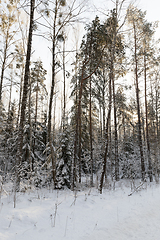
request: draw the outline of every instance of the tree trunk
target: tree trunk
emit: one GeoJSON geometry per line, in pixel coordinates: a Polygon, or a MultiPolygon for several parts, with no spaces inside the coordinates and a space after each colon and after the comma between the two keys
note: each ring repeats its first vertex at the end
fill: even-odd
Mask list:
{"type": "Polygon", "coordinates": [[[63,127],[64,127],[66,112],[66,78],[65,63],[65,38],[64,36],[63,47],[63,76],[64,84],[63,82],[64,87],[63,92],[63,105],[64,103],[63,112],[63,127]]]}
{"type": "MultiPolygon", "coordinates": [[[[156,129],[157,141],[157,145],[159,145],[160,138],[159,137],[159,127],[158,112],[158,104],[159,97],[158,94],[159,96],[158,91],[157,87],[158,89],[157,78],[156,76],[156,91],[155,89],[156,93],[156,100],[155,104],[156,112],[155,110],[156,116],[156,129]]],[[[151,95],[153,100],[153,93],[151,95]]],[[[152,88],[151,91],[152,93],[152,88]]],[[[152,105],[153,107],[153,102],[152,105]]]]}
{"type": "Polygon", "coordinates": [[[23,88],[23,92],[21,108],[20,121],[19,129],[18,144],[17,158],[16,169],[16,181],[15,185],[16,191],[19,191],[20,183],[20,166],[22,162],[22,158],[23,150],[22,152],[23,144],[23,136],[25,120],[26,109],[27,101],[28,88],[29,76],[29,72],[31,53],[32,42],[32,38],[34,19],[34,14],[35,4],[35,0],[31,0],[30,11],[30,20],[29,31],[27,47],[27,51],[25,67],[24,81],[23,88]]]}
{"type": "Polygon", "coordinates": [[[76,105],[75,114],[75,119],[76,125],[75,123],[76,127],[75,132],[74,149],[74,153],[72,165],[72,185],[71,187],[73,192],[75,186],[76,176],[76,171],[77,155],[77,151],[78,135],[78,89],[77,74],[77,58],[76,60],[75,70],[76,82],[76,92],[75,107],[76,105]]]}
{"type": "Polygon", "coordinates": [[[18,110],[17,119],[16,124],[16,128],[20,127],[19,126],[19,122],[20,114],[21,106],[22,94],[23,80],[23,75],[22,73],[20,85],[19,96],[18,110]]]}
{"type": "Polygon", "coordinates": [[[90,182],[91,188],[93,185],[93,146],[92,131],[92,81],[90,76],[90,100],[89,109],[89,113],[90,129],[90,153],[91,169],[91,177],[90,182]]]}
{"type": "Polygon", "coordinates": [[[153,181],[152,170],[151,158],[150,153],[150,143],[149,138],[148,123],[148,112],[147,97],[147,75],[146,60],[146,55],[144,55],[144,74],[145,90],[145,107],[146,123],[146,133],[147,149],[147,154],[149,167],[148,171],[150,182],[152,182],[153,181]]]}
{"type": "Polygon", "coordinates": [[[111,82],[112,82],[112,73],[110,73],[109,88],[109,104],[108,113],[106,125],[106,141],[105,152],[103,161],[102,170],[100,181],[100,183],[99,190],[102,195],[102,190],[103,186],[104,178],[106,172],[107,158],[108,151],[109,141],[109,127],[111,115],[111,111],[112,99],[111,82]]]}
{"type": "Polygon", "coordinates": [[[56,27],[57,13],[57,9],[58,1],[56,0],[55,5],[55,13],[54,18],[53,31],[52,48],[52,79],[50,95],[49,105],[48,116],[48,140],[50,148],[51,153],[52,169],[53,181],[56,186],[56,161],[53,144],[53,139],[51,123],[52,115],[52,108],[54,92],[55,84],[55,68],[56,64],[55,55],[55,51],[56,45],[55,47],[56,41],[56,27]]]}
{"type": "Polygon", "coordinates": [[[7,55],[8,43],[8,37],[9,33],[7,30],[7,33],[5,45],[4,54],[2,66],[1,73],[0,88],[0,103],[2,100],[2,90],[3,84],[4,74],[6,62],[7,55]]]}
{"type": "MultiPolygon", "coordinates": [[[[32,150],[34,151],[32,148],[32,127],[31,112],[31,82],[30,80],[29,95],[29,102],[28,113],[29,117],[28,121],[29,127],[29,147],[30,145],[28,160],[29,158],[29,170],[30,168],[29,176],[30,182],[31,180],[33,168],[33,163],[32,154],[32,150]]],[[[34,140],[34,145],[35,143],[35,138],[34,140]]],[[[34,149],[34,146],[33,147],[34,149]]]]}
{"type": "MultiPolygon", "coordinates": [[[[38,92],[39,90],[38,77],[37,78],[36,93],[35,105],[35,109],[34,124],[34,134],[36,134],[37,125],[37,121],[38,109],[38,92]]],[[[33,140],[33,144],[32,149],[34,155],[36,142],[35,136],[33,140]]],[[[34,170],[34,159],[32,159],[32,163],[29,164],[32,166],[31,169],[34,170]]],[[[31,94],[30,92],[30,96],[31,98],[31,94]]],[[[31,83],[30,84],[31,86],[31,83]]]]}
{"type": "MultiPolygon", "coordinates": [[[[156,117],[155,115],[156,121],[156,129],[155,136],[156,136],[154,140],[155,144],[154,143],[154,148],[155,162],[154,167],[155,177],[156,183],[159,183],[159,156],[158,158],[159,154],[159,129],[158,112],[158,99],[159,101],[158,86],[159,88],[157,81],[157,77],[156,75],[156,80],[155,93],[156,97],[155,95],[155,113],[156,117]]],[[[153,97],[152,82],[151,84],[151,94],[152,104],[152,108],[154,108],[153,103],[153,97]]]]}
{"type": "MultiPolygon", "coordinates": [[[[78,121],[78,111],[77,106],[76,107],[76,126],[75,133],[74,148],[74,155],[72,165],[72,191],[74,190],[76,178],[76,171],[77,155],[77,151],[78,135],[78,123],[77,125],[78,121]]],[[[77,105],[77,93],[76,95],[76,105],[77,105]]]]}
{"type": "Polygon", "coordinates": [[[140,152],[141,162],[141,173],[142,179],[144,182],[145,178],[145,168],[143,152],[142,137],[141,129],[141,125],[140,108],[139,95],[139,91],[138,74],[138,67],[137,50],[137,42],[136,27],[134,22],[133,21],[134,36],[134,40],[135,44],[134,49],[135,65],[135,72],[136,88],[136,94],[137,106],[138,122],[138,131],[139,135],[138,133],[139,143],[140,152]]]}
{"type": "Polygon", "coordinates": [[[119,181],[119,165],[118,148],[118,140],[117,123],[117,117],[115,93],[115,71],[114,67],[115,57],[116,44],[117,38],[117,26],[118,22],[117,18],[118,14],[118,6],[119,2],[120,1],[116,0],[116,9],[115,7],[116,12],[115,19],[116,17],[115,26],[113,26],[113,42],[111,48],[112,46],[111,57],[111,70],[110,68],[112,81],[113,98],[114,116],[114,133],[115,151],[115,180],[118,181],[119,181]]]}
{"type": "Polygon", "coordinates": [[[103,138],[103,134],[102,125],[102,110],[101,103],[99,100],[99,122],[100,130],[100,134],[101,140],[103,138]]]}
{"type": "Polygon", "coordinates": [[[113,94],[113,98],[114,114],[114,136],[115,140],[114,138],[115,142],[115,180],[118,181],[119,181],[119,165],[118,150],[118,140],[117,125],[117,120],[116,107],[115,92],[115,87],[114,78],[113,76],[112,81],[113,94]]]}
{"type": "MultiPolygon", "coordinates": [[[[81,124],[81,102],[82,98],[83,82],[83,74],[82,72],[82,76],[80,80],[80,85],[79,94],[78,98],[79,96],[78,103],[78,117],[77,121],[78,129],[78,168],[79,176],[78,180],[80,184],[81,182],[81,159],[82,149],[82,145],[81,147],[82,142],[81,137],[82,139],[81,124]]],[[[82,71],[84,71],[83,69],[82,71]]]]}
{"type": "Polygon", "coordinates": [[[38,90],[39,92],[38,88],[39,90],[38,77],[37,79],[36,92],[36,98],[35,111],[35,120],[34,118],[35,125],[36,127],[37,121],[38,107],[38,90]]]}
{"type": "Polygon", "coordinates": [[[103,98],[102,103],[103,117],[103,137],[105,140],[106,135],[105,137],[105,126],[106,128],[105,123],[106,114],[105,111],[105,85],[106,83],[105,74],[103,70],[103,83],[102,96],[102,100],[103,98]]]}
{"type": "Polygon", "coordinates": [[[9,98],[8,111],[8,119],[9,117],[9,116],[11,108],[11,104],[12,92],[13,78],[13,72],[12,72],[10,77],[11,77],[10,87],[9,94],[9,98]]]}

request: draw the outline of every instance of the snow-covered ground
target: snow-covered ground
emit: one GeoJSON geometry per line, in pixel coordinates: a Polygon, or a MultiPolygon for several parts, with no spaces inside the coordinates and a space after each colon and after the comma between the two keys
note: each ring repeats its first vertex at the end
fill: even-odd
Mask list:
{"type": "Polygon", "coordinates": [[[16,197],[16,208],[13,207],[13,194],[8,194],[3,191],[0,201],[0,240],[85,240],[129,240],[133,239],[142,240],[160,240],[160,185],[152,184],[146,184],[142,186],[140,191],[134,192],[131,196],[127,196],[131,193],[130,185],[125,182],[121,182],[116,185],[115,190],[104,190],[102,195],[99,194],[97,189],[86,189],[75,193],[68,190],[59,191],[43,189],[39,190],[34,189],[23,193],[18,193],[16,197]]]}

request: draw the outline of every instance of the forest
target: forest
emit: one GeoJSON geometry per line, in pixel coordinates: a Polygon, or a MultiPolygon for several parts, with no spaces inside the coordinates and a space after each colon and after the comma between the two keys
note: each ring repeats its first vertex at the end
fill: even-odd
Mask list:
{"type": "Polygon", "coordinates": [[[0,176],[2,182],[12,181],[15,192],[21,191],[21,183],[38,188],[51,186],[55,189],[76,189],[80,190],[83,182],[89,187],[97,187],[101,194],[107,182],[117,182],[124,178],[133,181],[140,178],[142,182],[159,182],[160,166],[160,67],[159,42],[154,36],[158,27],[158,22],[149,22],[146,18],[146,12],[125,0],[115,0],[111,9],[106,9],[102,12],[97,10],[93,19],[88,21],[86,16],[93,14],[89,10],[92,1],[64,0],[1,0],[0,13],[0,176]],[[49,54],[49,60],[45,56],[37,57],[42,50],[44,44],[49,54]],[[46,60],[48,65],[45,70],[46,60]]]}

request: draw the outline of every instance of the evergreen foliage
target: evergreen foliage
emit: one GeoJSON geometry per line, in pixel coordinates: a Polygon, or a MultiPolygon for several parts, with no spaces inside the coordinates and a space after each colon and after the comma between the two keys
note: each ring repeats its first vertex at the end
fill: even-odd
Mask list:
{"type": "MultiPolygon", "coordinates": [[[[35,187],[52,186],[57,189],[78,189],[84,181],[91,187],[100,182],[100,193],[108,178],[117,181],[122,178],[132,180],[139,178],[159,181],[160,167],[160,89],[159,85],[160,79],[160,58],[158,54],[159,45],[153,40],[157,25],[146,21],[146,13],[130,4],[124,21],[121,27],[118,10],[122,7],[124,1],[106,14],[103,22],[97,15],[91,22],[86,24],[82,40],[75,53],[73,49],[68,51],[68,46],[71,40],[67,32],[70,25],[75,26],[78,13],[78,5],[74,9],[75,0],[71,5],[66,1],[55,0],[48,2],[31,0],[30,22],[28,44],[25,38],[21,23],[17,24],[17,17],[21,18],[21,9],[18,2],[6,0],[1,9],[0,16],[0,51],[1,55],[0,112],[0,174],[6,179],[17,179],[17,186],[22,181],[35,185],[35,187]],[[37,35],[41,35],[46,39],[51,40],[52,67],[48,74],[43,65],[44,59],[33,61],[31,47],[33,33],[37,28],[37,35]],[[20,36],[20,32],[24,38],[17,42],[17,35],[20,36]],[[45,34],[38,29],[46,29],[45,34]],[[36,20],[34,20],[34,11],[36,11],[36,20]],[[51,78],[51,84],[45,80],[51,78]],[[123,26],[126,31],[121,31],[123,26]],[[18,25],[18,29],[14,31],[18,25]]],[[[26,6],[24,11],[29,11],[26,6]]]]}

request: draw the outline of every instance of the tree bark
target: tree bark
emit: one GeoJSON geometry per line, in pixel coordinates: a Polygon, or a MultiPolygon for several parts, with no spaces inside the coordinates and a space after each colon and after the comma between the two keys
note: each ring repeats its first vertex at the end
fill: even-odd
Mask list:
{"type": "Polygon", "coordinates": [[[64,103],[63,110],[63,127],[64,127],[66,112],[66,78],[65,63],[65,38],[64,36],[63,47],[63,81],[64,79],[63,87],[64,85],[63,94],[63,105],[64,103]]]}
{"type": "Polygon", "coordinates": [[[23,88],[23,92],[21,108],[20,121],[19,129],[18,144],[17,158],[16,169],[16,179],[15,190],[18,191],[19,191],[20,183],[20,166],[22,162],[22,158],[23,150],[22,152],[23,144],[23,136],[25,120],[26,109],[27,101],[28,88],[29,76],[30,60],[31,56],[32,38],[33,30],[34,18],[35,0],[31,0],[30,3],[30,20],[29,31],[27,47],[27,51],[25,67],[24,81],[23,88]]]}
{"type": "Polygon", "coordinates": [[[115,92],[115,87],[114,78],[113,76],[112,81],[113,94],[113,98],[114,114],[114,133],[115,149],[115,180],[118,181],[119,181],[119,165],[118,150],[118,140],[117,125],[117,118],[116,107],[115,92]]]}
{"type": "Polygon", "coordinates": [[[144,182],[145,178],[145,166],[143,152],[142,137],[141,128],[141,124],[140,109],[139,92],[138,74],[138,67],[137,50],[137,42],[136,27],[134,22],[133,21],[134,37],[134,50],[135,66],[135,73],[136,89],[136,93],[137,107],[138,123],[138,132],[139,146],[140,150],[141,164],[141,173],[142,179],[144,182]]]}
{"type": "Polygon", "coordinates": [[[92,188],[93,185],[93,141],[92,134],[93,136],[92,129],[92,81],[90,76],[90,100],[89,109],[89,113],[90,129],[90,153],[91,169],[91,175],[90,184],[92,188]]]}
{"type": "Polygon", "coordinates": [[[149,166],[148,171],[150,182],[152,182],[153,181],[152,170],[151,158],[150,151],[150,142],[149,138],[148,123],[148,112],[147,97],[147,75],[146,60],[146,53],[144,53],[144,74],[145,90],[145,107],[146,123],[146,134],[147,148],[147,152],[148,162],[149,166]]]}
{"type": "Polygon", "coordinates": [[[2,90],[3,84],[4,74],[6,62],[7,55],[8,43],[8,37],[9,33],[7,30],[7,34],[5,44],[4,54],[2,66],[1,73],[0,88],[0,103],[2,100],[2,90]]]}
{"type": "Polygon", "coordinates": [[[78,170],[79,174],[78,179],[79,183],[81,183],[81,157],[82,151],[82,147],[81,145],[82,141],[81,137],[82,139],[81,124],[81,102],[82,98],[83,84],[83,77],[84,67],[83,65],[82,75],[80,80],[80,84],[79,84],[80,86],[78,98],[79,98],[78,101],[78,116],[77,120],[78,130],[78,170]]]}
{"type": "MultiPolygon", "coordinates": [[[[18,110],[17,119],[16,124],[16,128],[20,127],[19,126],[19,120],[20,116],[21,104],[22,94],[23,80],[23,75],[22,73],[20,85],[19,96],[18,110]]],[[[22,72],[24,72],[23,70],[22,72]]]]}
{"type": "Polygon", "coordinates": [[[76,171],[77,155],[78,135],[78,88],[77,73],[77,67],[78,63],[77,62],[77,57],[76,59],[75,71],[76,81],[76,91],[75,106],[76,107],[75,112],[75,123],[76,121],[75,128],[75,132],[74,147],[74,153],[72,165],[72,185],[71,187],[73,192],[75,186],[76,176],[76,171]]]}
{"type": "Polygon", "coordinates": [[[118,147],[118,140],[117,123],[117,112],[116,107],[115,90],[115,71],[114,67],[116,46],[117,36],[117,28],[118,22],[117,17],[118,5],[119,1],[117,0],[116,1],[116,5],[115,26],[113,26],[113,42],[111,54],[111,72],[112,82],[113,98],[114,116],[114,132],[115,150],[115,180],[118,181],[119,181],[119,164],[118,147]]]}
{"type": "Polygon", "coordinates": [[[56,27],[57,13],[58,1],[56,0],[55,5],[54,21],[53,25],[52,48],[52,79],[50,95],[49,105],[48,116],[48,140],[50,148],[51,153],[52,169],[53,181],[56,186],[56,161],[53,144],[53,138],[51,125],[52,111],[53,98],[54,94],[55,82],[55,71],[56,61],[55,57],[56,41],[56,27]]]}
{"type": "Polygon", "coordinates": [[[103,186],[104,178],[106,172],[107,158],[108,151],[109,141],[109,127],[111,115],[111,111],[112,99],[112,92],[111,88],[112,76],[111,77],[112,73],[110,73],[109,88],[109,104],[108,113],[106,125],[106,141],[105,152],[103,161],[102,170],[100,181],[100,185],[99,188],[100,194],[102,194],[102,190],[103,186]]]}

